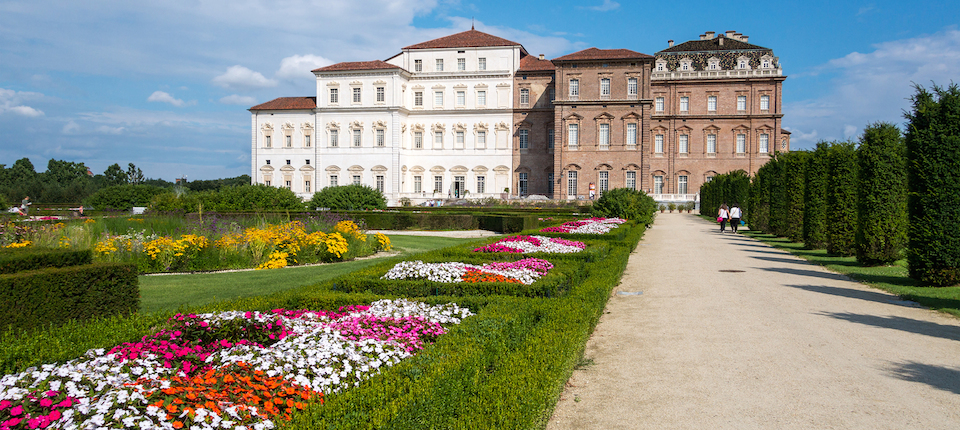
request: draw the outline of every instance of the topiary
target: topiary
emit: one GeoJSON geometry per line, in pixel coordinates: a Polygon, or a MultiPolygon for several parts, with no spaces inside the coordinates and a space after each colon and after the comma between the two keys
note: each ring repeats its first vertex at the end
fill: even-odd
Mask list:
{"type": "Polygon", "coordinates": [[[827,241],[827,220],[826,216],[827,210],[826,198],[827,188],[827,170],[826,159],[829,146],[828,142],[818,142],[814,150],[808,158],[805,173],[803,241],[807,249],[822,249],[826,247],[827,241]]]}
{"type": "Polygon", "coordinates": [[[828,172],[827,199],[827,252],[832,255],[850,256],[855,254],[855,239],[857,220],[857,166],[856,151],[853,142],[833,142],[827,157],[828,172]]]}
{"type": "Polygon", "coordinates": [[[870,265],[888,264],[899,259],[907,241],[907,188],[905,147],[899,130],[895,125],[888,123],[877,123],[866,127],[857,152],[859,167],[858,206],[858,220],[856,234],[856,249],[857,259],[861,264],[870,265]]]}
{"type": "Polygon", "coordinates": [[[640,191],[627,188],[616,188],[605,192],[597,201],[594,201],[591,212],[594,216],[607,217],[614,217],[637,221],[643,225],[652,225],[655,212],[658,206],[653,198],[640,191]]]}
{"type": "Polygon", "coordinates": [[[378,190],[365,185],[357,184],[350,185],[334,187],[327,187],[316,193],[308,203],[307,201],[307,207],[311,209],[324,208],[328,208],[332,210],[365,210],[386,209],[386,200],[382,193],[378,190]]]}

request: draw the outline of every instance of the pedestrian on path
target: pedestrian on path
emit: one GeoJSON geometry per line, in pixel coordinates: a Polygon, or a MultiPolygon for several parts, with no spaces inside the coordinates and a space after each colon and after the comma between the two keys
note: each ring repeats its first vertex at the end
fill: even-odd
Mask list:
{"type": "Polygon", "coordinates": [[[720,207],[718,215],[718,221],[720,224],[720,232],[722,233],[725,231],[726,223],[729,218],[728,206],[724,202],[720,207]]]}
{"type": "Polygon", "coordinates": [[[28,214],[28,207],[31,203],[29,197],[25,196],[22,202],[20,209],[20,215],[25,216],[29,215],[28,214]]]}
{"type": "Polygon", "coordinates": [[[740,224],[742,216],[742,211],[736,202],[734,202],[729,210],[731,229],[734,233],[738,233],[738,228],[740,224]]]}

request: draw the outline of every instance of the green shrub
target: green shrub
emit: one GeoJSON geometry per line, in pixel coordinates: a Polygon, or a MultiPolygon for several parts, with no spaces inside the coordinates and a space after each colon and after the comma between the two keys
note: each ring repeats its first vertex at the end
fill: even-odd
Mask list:
{"type": "Polygon", "coordinates": [[[153,198],[158,195],[171,192],[162,188],[149,185],[126,184],[106,187],[101,189],[83,201],[84,206],[92,207],[98,210],[117,210],[126,211],[131,209],[135,206],[147,207],[153,198]]]}
{"type": "Polygon", "coordinates": [[[827,170],[826,159],[829,148],[829,144],[825,142],[818,142],[815,149],[807,159],[807,163],[805,171],[803,241],[807,249],[822,249],[826,247],[827,241],[827,206],[826,202],[827,182],[827,170]]]}
{"type": "Polygon", "coordinates": [[[833,255],[849,256],[855,254],[857,217],[857,157],[853,142],[833,142],[827,157],[828,172],[827,203],[827,252],[833,255]]]}
{"type": "Polygon", "coordinates": [[[5,249],[0,252],[0,274],[10,274],[24,271],[37,270],[50,267],[63,267],[84,265],[92,263],[92,253],[89,249],[83,250],[49,249],[29,248],[22,248],[18,249],[5,249]]]}
{"type": "Polygon", "coordinates": [[[909,195],[908,206],[910,227],[908,260],[910,277],[923,283],[936,286],[947,286],[960,283],[960,195],[960,88],[955,83],[946,88],[934,85],[932,92],[917,85],[916,93],[912,98],[913,110],[905,115],[909,122],[906,138],[909,195]]]}
{"type": "Polygon", "coordinates": [[[308,209],[327,208],[331,210],[365,210],[386,209],[386,201],[382,193],[378,190],[365,185],[352,184],[348,185],[335,187],[327,187],[314,194],[311,200],[307,204],[308,209]]]}
{"type": "MultiPolygon", "coordinates": [[[[759,231],[766,233],[771,233],[770,220],[770,191],[771,177],[774,167],[772,162],[768,162],[758,170],[757,174],[753,177],[750,183],[750,193],[746,210],[748,218],[747,220],[750,230],[759,231]]],[[[701,206],[701,214],[703,214],[703,206],[701,206]]]]}
{"type": "Polygon", "coordinates": [[[859,174],[856,241],[856,251],[857,259],[861,264],[870,265],[889,264],[899,259],[907,241],[907,204],[906,155],[900,130],[891,123],[877,123],[866,127],[857,152],[859,167],[859,174]]]}
{"type": "Polygon", "coordinates": [[[783,194],[778,196],[784,200],[783,212],[782,214],[785,218],[780,229],[780,234],[794,242],[799,242],[803,241],[804,221],[804,195],[805,169],[810,152],[805,151],[798,151],[778,155],[780,160],[782,160],[783,166],[781,182],[783,182],[783,194]]]}
{"type": "Polygon", "coordinates": [[[477,215],[476,217],[479,229],[503,233],[516,233],[524,230],[535,229],[538,225],[538,217],[534,215],[512,216],[500,215],[477,215]]]}
{"type": "Polygon", "coordinates": [[[649,196],[641,191],[625,188],[616,188],[605,192],[598,200],[594,202],[591,212],[594,216],[603,217],[615,217],[635,221],[643,225],[651,225],[654,219],[654,215],[657,209],[657,203],[649,196]]]}

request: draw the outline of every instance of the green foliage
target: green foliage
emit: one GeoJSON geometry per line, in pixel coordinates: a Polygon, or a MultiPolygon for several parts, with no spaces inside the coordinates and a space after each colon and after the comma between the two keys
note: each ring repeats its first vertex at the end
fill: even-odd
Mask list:
{"type": "Polygon", "coordinates": [[[163,193],[167,193],[170,191],[164,189],[148,185],[139,185],[127,184],[107,187],[101,189],[83,201],[84,206],[91,206],[99,210],[105,210],[109,209],[126,211],[135,206],[140,206],[147,207],[153,197],[163,193]]]}
{"type": "Polygon", "coordinates": [[[594,216],[603,217],[615,217],[635,221],[643,225],[650,225],[653,223],[655,211],[657,210],[657,204],[654,199],[641,191],[625,188],[616,188],[605,192],[594,204],[591,211],[594,216]]]}
{"type": "MultiPolygon", "coordinates": [[[[771,232],[770,222],[770,190],[771,176],[774,168],[772,163],[768,162],[758,170],[757,174],[753,177],[750,183],[750,191],[746,210],[747,214],[747,220],[750,230],[756,231],[771,232]]],[[[701,214],[705,214],[703,211],[703,207],[701,202],[701,214]]]]}
{"type": "Polygon", "coordinates": [[[236,177],[211,180],[196,180],[187,182],[186,187],[191,191],[197,192],[202,191],[214,191],[224,187],[234,186],[251,185],[251,179],[249,175],[241,175],[236,177]]]}
{"type": "Polygon", "coordinates": [[[88,249],[83,250],[51,249],[27,248],[0,250],[0,274],[9,274],[52,267],[64,267],[90,264],[92,260],[92,252],[88,249]]]}
{"type": "Polygon", "coordinates": [[[910,276],[923,283],[935,286],[948,286],[960,283],[960,202],[960,88],[955,83],[946,88],[934,85],[931,91],[917,85],[916,93],[912,98],[913,110],[906,114],[909,124],[906,136],[908,184],[909,190],[908,209],[910,226],[908,259],[910,276]]]}
{"type": "Polygon", "coordinates": [[[784,199],[783,215],[785,220],[781,227],[781,234],[795,242],[801,242],[804,237],[804,222],[805,170],[810,153],[806,151],[799,151],[780,154],[777,158],[783,163],[782,180],[784,185],[782,198],[784,199]]]}
{"type": "Polygon", "coordinates": [[[833,255],[849,256],[855,254],[857,217],[857,166],[857,156],[853,142],[833,142],[827,157],[828,184],[827,189],[827,252],[833,255]]]}
{"type": "Polygon", "coordinates": [[[535,229],[538,225],[538,220],[536,215],[477,215],[476,218],[479,229],[503,233],[516,233],[524,230],[535,229]]]}
{"type": "Polygon", "coordinates": [[[365,210],[386,209],[386,200],[380,191],[365,185],[352,184],[348,185],[335,187],[327,187],[316,193],[307,204],[308,209],[327,208],[331,210],[365,210]]]}
{"type": "Polygon", "coordinates": [[[859,171],[856,242],[856,250],[857,260],[866,265],[889,264],[901,258],[902,251],[906,245],[908,228],[907,211],[906,154],[900,130],[891,123],[875,123],[866,128],[857,151],[859,171]]]}
{"type": "Polygon", "coordinates": [[[826,247],[827,241],[827,216],[827,202],[826,197],[828,180],[826,158],[829,151],[829,144],[825,142],[818,142],[814,151],[807,158],[807,164],[805,170],[805,176],[803,226],[803,241],[807,249],[822,249],[826,247]]]}
{"type": "MultiPolygon", "coordinates": [[[[749,197],[751,194],[749,174],[742,170],[739,170],[714,176],[711,181],[703,184],[700,189],[701,201],[700,214],[716,217],[720,206],[725,203],[728,207],[733,205],[734,203],[745,206],[749,204],[749,197]]],[[[744,210],[744,217],[749,216],[749,211],[744,210]]]]}
{"type": "Polygon", "coordinates": [[[117,163],[115,163],[107,167],[103,174],[105,181],[106,186],[112,186],[126,184],[128,181],[127,171],[126,173],[117,163]]]}
{"type": "Polygon", "coordinates": [[[286,188],[269,186],[259,184],[255,185],[227,186],[214,190],[199,192],[193,192],[158,196],[150,202],[150,210],[164,212],[178,212],[195,213],[200,212],[263,211],[267,210],[278,211],[303,211],[304,207],[302,200],[292,191],[286,188]]]}

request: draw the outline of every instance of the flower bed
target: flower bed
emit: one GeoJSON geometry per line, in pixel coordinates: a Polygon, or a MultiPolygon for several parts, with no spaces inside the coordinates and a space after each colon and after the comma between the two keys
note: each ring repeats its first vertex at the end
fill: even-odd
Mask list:
{"type": "Polygon", "coordinates": [[[552,232],[582,234],[596,234],[598,235],[607,233],[627,221],[619,218],[595,218],[597,217],[580,220],[567,222],[555,227],[548,227],[540,230],[540,232],[552,232]]]}
{"type": "Polygon", "coordinates": [[[541,252],[548,253],[574,253],[582,251],[586,247],[583,242],[567,240],[560,238],[552,238],[541,236],[518,235],[502,239],[494,243],[481,247],[475,248],[472,252],[492,252],[525,253],[541,252]]]}
{"type": "Polygon", "coordinates": [[[120,345],[106,352],[102,349],[89,350],[85,357],[62,364],[49,364],[0,378],[0,428],[232,428],[273,428],[276,419],[290,419],[290,414],[312,401],[322,401],[323,395],[350,387],[413,354],[447,331],[445,327],[459,322],[472,313],[453,304],[434,306],[403,300],[383,300],[367,306],[349,306],[336,312],[277,309],[269,313],[232,311],[212,314],[174,316],[164,329],[137,342],[120,345]]]}
{"type": "Polygon", "coordinates": [[[391,280],[422,279],[445,283],[474,282],[498,282],[519,283],[530,285],[554,267],[551,263],[542,259],[528,258],[512,262],[498,262],[481,265],[473,265],[460,262],[426,263],[422,261],[406,261],[398,263],[380,278],[391,280]]]}

